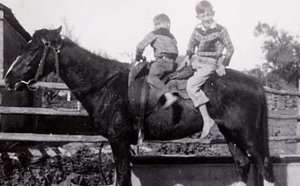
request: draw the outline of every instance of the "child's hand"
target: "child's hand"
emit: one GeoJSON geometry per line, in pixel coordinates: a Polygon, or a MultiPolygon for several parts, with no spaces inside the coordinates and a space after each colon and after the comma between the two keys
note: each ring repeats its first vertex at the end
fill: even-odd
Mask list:
{"type": "Polygon", "coordinates": [[[190,64],[190,60],[188,56],[185,56],[185,57],[181,63],[176,70],[176,71],[180,71],[184,68],[190,64]]]}
{"type": "Polygon", "coordinates": [[[141,62],[145,62],[147,60],[145,56],[141,56],[141,57],[135,59],[135,63],[134,66],[138,66],[141,62]]]}
{"type": "Polygon", "coordinates": [[[217,69],[216,70],[217,74],[220,76],[222,76],[226,74],[225,66],[223,65],[219,65],[217,69]]]}

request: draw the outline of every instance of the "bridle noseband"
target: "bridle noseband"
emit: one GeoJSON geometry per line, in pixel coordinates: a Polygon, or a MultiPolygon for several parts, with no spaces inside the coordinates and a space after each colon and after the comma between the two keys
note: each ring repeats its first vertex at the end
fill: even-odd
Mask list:
{"type": "Polygon", "coordinates": [[[22,80],[19,82],[26,84],[28,89],[32,91],[36,91],[38,88],[38,86],[33,87],[35,86],[32,85],[36,84],[39,77],[39,76],[43,74],[44,66],[46,58],[49,52],[49,49],[52,49],[55,55],[55,69],[57,75],[59,78],[59,55],[61,46],[60,44],[55,47],[51,45],[51,42],[47,41],[44,39],[42,39],[43,45],[44,43],[44,48],[43,52],[42,57],[40,60],[38,68],[36,73],[34,79],[32,79],[26,82],[27,81],[22,80]]]}

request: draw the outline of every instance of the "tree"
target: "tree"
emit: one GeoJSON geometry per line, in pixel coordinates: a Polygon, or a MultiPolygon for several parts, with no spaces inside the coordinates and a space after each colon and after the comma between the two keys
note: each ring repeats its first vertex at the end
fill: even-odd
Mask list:
{"type": "Polygon", "coordinates": [[[267,76],[277,76],[281,79],[285,81],[285,82],[294,86],[298,85],[299,74],[300,70],[299,68],[300,56],[300,43],[296,39],[296,37],[291,35],[289,32],[279,29],[275,26],[271,26],[265,23],[260,23],[255,27],[254,34],[256,37],[260,36],[264,36],[265,39],[263,43],[262,49],[265,56],[266,61],[265,65],[268,69],[268,73],[267,76]]]}

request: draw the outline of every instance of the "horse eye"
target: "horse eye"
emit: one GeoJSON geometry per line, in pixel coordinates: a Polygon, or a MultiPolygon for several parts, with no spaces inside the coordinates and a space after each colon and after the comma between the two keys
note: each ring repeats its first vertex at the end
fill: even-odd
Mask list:
{"type": "Polygon", "coordinates": [[[49,47],[50,45],[49,41],[48,43],[47,41],[45,44],[46,47],[49,47]]]}

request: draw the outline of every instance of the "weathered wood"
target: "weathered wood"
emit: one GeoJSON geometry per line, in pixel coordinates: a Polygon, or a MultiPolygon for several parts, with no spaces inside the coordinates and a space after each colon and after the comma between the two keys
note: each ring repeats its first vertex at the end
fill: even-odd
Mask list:
{"type": "Polygon", "coordinates": [[[266,86],[264,86],[264,90],[265,88],[266,92],[280,95],[287,95],[296,96],[300,96],[300,92],[292,91],[278,90],[270,88],[266,86]]]}
{"type": "Polygon", "coordinates": [[[88,113],[84,110],[70,109],[56,108],[58,109],[52,108],[41,108],[23,107],[6,107],[0,106],[0,114],[25,114],[44,115],[58,115],[77,116],[88,116],[88,113]]]}
{"type": "MultiPolygon", "coordinates": [[[[0,141],[25,141],[46,142],[96,142],[106,141],[108,140],[104,137],[99,135],[67,135],[49,134],[45,134],[23,133],[0,133],[0,141]]],[[[223,139],[207,139],[203,140],[195,139],[177,139],[179,140],[161,141],[155,140],[153,141],[145,140],[145,142],[158,143],[180,143],[184,144],[191,143],[212,144],[224,144],[227,142],[223,139]]],[[[296,136],[278,136],[274,137],[270,137],[269,140],[272,141],[285,141],[287,140],[299,142],[300,141],[300,137],[296,136]]]]}
{"type": "MultiPolygon", "coordinates": [[[[182,143],[184,144],[189,143],[193,143],[210,144],[224,144],[226,143],[225,139],[206,139],[202,140],[198,139],[179,139],[177,140],[163,141],[157,140],[153,140],[149,141],[145,140],[146,142],[159,143],[182,143]]],[[[295,141],[299,141],[300,143],[300,136],[273,136],[268,138],[270,139],[268,140],[273,141],[288,141],[286,140],[295,141]]]]}
{"type": "Polygon", "coordinates": [[[0,79],[3,79],[4,59],[4,22],[3,24],[4,18],[4,14],[3,10],[0,10],[0,79]]]}
{"type": "Polygon", "coordinates": [[[95,136],[87,135],[55,135],[43,134],[23,133],[0,133],[0,140],[5,141],[24,141],[43,142],[101,142],[106,141],[108,140],[104,137],[99,135],[95,136]]]}
{"type": "MultiPolygon", "coordinates": [[[[41,89],[46,89],[44,88],[51,89],[64,90],[68,90],[68,86],[67,88],[66,84],[62,83],[58,83],[44,82],[38,82],[32,86],[32,87],[36,88],[34,87],[39,87],[41,89]]],[[[5,83],[4,80],[0,80],[0,87],[5,87],[5,83]]]]}
{"type": "Polygon", "coordinates": [[[283,115],[269,114],[268,117],[270,119],[300,119],[300,115],[283,115]]]}
{"type": "MultiPolygon", "coordinates": [[[[300,136],[300,119],[298,118],[297,123],[296,134],[299,138],[300,136]]],[[[297,107],[298,117],[300,114],[300,97],[297,97],[297,102],[298,100],[297,107]]],[[[296,153],[299,154],[300,154],[300,142],[299,140],[296,146],[296,153]]],[[[298,90],[300,93],[300,80],[298,80],[298,90]]]]}
{"type": "MultiPolygon", "coordinates": [[[[2,10],[0,10],[0,79],[3,79],[4,63],[4,22],[3,24],[4,20],[4,11],[2,10]]],[[[3,93],[1,91],[0,93],[0,105],[2,105],[2,97],[3,93]]],[[[2,121],[2,117],[0,114],[0,121],[2,121]]]]}

